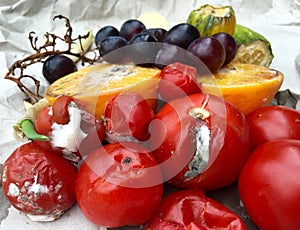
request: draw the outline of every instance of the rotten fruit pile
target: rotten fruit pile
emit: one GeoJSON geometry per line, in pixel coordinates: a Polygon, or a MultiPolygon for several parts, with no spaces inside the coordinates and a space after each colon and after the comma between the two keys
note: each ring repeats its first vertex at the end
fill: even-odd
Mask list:
{"type": "Polygon", "coordinates": [[[3,165],[2,183],[5,194],[12,205],[35,221],[53,221],[62,215],[76,203],[86,218],[98,226],[116,228],[124,226],[139,227],[143,229],[178,229],[182,230],[203,229],[247,229],[244,219],[223,204],[209,197],[206,193],[237,183],[241,200],[250,218],[260,229],[299,229],[300,186],[298,176],[300,172],[300,111],[282,106],[271,106],[270,102],[279,89],[283,80],[283,73],[268,68],[272,58],[270,45],[265,38],[258,34],[246,37],[250,29],[237,27],[234,11],[230,6],[220,7],[205,5],[191,12],[187,21],[169,28],[163,27],[147,28],[142,21],[131,19],[123,23],[119,30],[110,25],[100,28],[94,39],[100,62],[86,58],[94,64],[76,71],[75,66],[64,54],[71,55],[71,51],[49,57],[44,63],[43,73],[50,84],[43,98],[29,108],[24,118],[14,126],[17,136],[29,139],[13,152],[3,165]],[[71,72],[61,74],[60,68],[65,65],[71,72]],[[172,184],[173,191],[166,190],[172,184]],[[238,56],[246,53],[248,58],[238,56]],[[239,52],[242,42],[244,49],[239,52]],[[253,60],[254,56],[263,58],[253,60]]]}

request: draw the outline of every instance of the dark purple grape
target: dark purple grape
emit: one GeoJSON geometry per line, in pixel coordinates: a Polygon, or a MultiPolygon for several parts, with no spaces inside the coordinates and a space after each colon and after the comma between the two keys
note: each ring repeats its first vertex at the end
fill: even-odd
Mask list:
{"type": "Polygon", "coordinates": [[[175,45],[174,45],[163,43],[160,50],[157,53],[155,62],[157,67],[161,69],[168,65],[172,63],[179,62],[183,64],[192,66],[196,68],[199,75],[203,75],[208,76],[210,75],[210,72],[208,68],[200,61],[198,57],[197,57],[193,54],[185,49],[183,49],[175,45]]]}
{"type": "Polygon", "coordinates": [[[62,77],[74,72],[78,70],[74,62],[69,58],[63,55],[53,55],[46,59],[43,65],[42,71],[43,75],[47,81],[51,84],[62,77]]]}
{"type": "Polygon", "coordinates": [[[152,65],[155,61],[155,57],[160,47],[160,45],[157,40],[155,36],[151,34],[142,32],[134,36],[130,41],[130,49],[128,49],[128,56],[132,62],[139,65],[146,66],[152,65]]]}
{"type": "Polygon", "coordinates": [[[153,35],[149,33],[143,32],[141,33],[140,33],[136,35],[130,40],[130,44],[134,44],[144,42],[158,42],[157,38],[153,35]]]}
{"type": "Polygon", "coordinates": [[[234,38],[229,34],[222,32],[220,32],[215,34],[214,33],[213,37],[217,38],[220,43],[224,46],[226,54],[226,58],[224,64],[222,65],[225,65],[232,61],[234,58],[236,54],[238,47],[236,42],[234,38]]]}
{"type": "Polygon", "coordinates": [[[165,36],[165,35],[167,32],[165,29],[161,28],[148,28],[150,29],[146,29],[141,32],[146,33],[148,33],[154,35],[158,41],[159,42],[163,42],[163,40],[165,36]]]}
{"type": "Polygon", "coordinates": [[[125,21],[122,25],[120,29],[120,36],[124,37],[126,40],[130,41],[134,35],[141,33],[146,28],[144,24],[138,20],[134,19],[130,19],[130,20],[125,21]]]}
{"type": "Polygon", "coordinates": [[[128,43],[126,39],[120,36],[110,36],[106,38],[100,43],[99,51],[104,60],[110,63],[118,63],[122,61],[126,56],[126,54],[125,52],[111,53],[111,52],[123,47],[127,45],[128,43]]]}
{"type": "Polygon", "coordinates": [[[119,36],[119,30],[112,26],[106,26],[104,27],[103,27],[97,32],[95,36],[94,41],[97,47],[99,47],[101,42],[106,38],[110,36],[119,36]]]}
{"type": "Polygon", "coordinates": [[[221,43],[215,38],[213,37],[206,36],[197,39],[192,42],[189,46],[187,50],[189,51],[199,58],[208,68],[211,72],[215,72],[220,68],[221,68],[223,64],[225,61],[226,56],[225,49],[221,43]]]}
{"type": "Polygon", "coordinates": [[[200,37],[200,34],[196,27],[193,26],[187,23],[180,23],[171,28],[166,34],[163,41],[165,43],[176,45],[184,49],[188,49],[187,48],[192,41],[200,37]]]}

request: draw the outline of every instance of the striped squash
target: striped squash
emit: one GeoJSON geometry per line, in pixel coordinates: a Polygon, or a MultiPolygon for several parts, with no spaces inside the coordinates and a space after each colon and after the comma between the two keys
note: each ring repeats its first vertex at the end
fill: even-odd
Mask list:
{"type": "Polygon", "coordinates": [[[234,33],[236,22],[235,12],[231,6],[214,6],[207,4],[204,5],[199,7],[195,10],[191,11],[187,20],[187,24],[188,23],[196,27],[199,31],[201,36],[210,36],[214,34],[219,32],[223,32],[227,33],[231,35],[234,33]]]}

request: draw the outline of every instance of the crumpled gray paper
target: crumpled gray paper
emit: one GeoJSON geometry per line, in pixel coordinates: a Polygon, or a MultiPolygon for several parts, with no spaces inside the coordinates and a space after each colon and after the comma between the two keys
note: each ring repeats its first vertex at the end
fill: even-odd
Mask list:
{"type": "MultiPolygon", "coordinates": [[[[300,54],[300,0],[267,0],[263,1],[257,0],[214,0],[210,1],[196,0],[183,1],[171,0],[167,1],[155,0],[148,1],[142,0],[89,0],[85,1],[71,0],[67,1],[51,0],[0,0],[0,7],[0,165],[7,158],[16,147],[22,144],[14,139],[12,127],[24,113],[23,96],[14,83],[3,79],[8,67],[15,61],[33,53],[32,49],[27,38],[30,31],[35,31],[42,43],[44,32],[54,32],[58,34],[64,34],[65,30],[64,22],[59,20],[52,21],[55,15],[61,14],[69,18],[75,34],[83,34],[91,27],[95,34],[98,29],[105,25],[113,25],[119,28],[124,21],[131,18],[137,18],[141,13],[152,11],[159,12],[169,20],[171,26],[186,20],[190,11],[201,5],[208,3],[214,5],[232,5],[236,13],[237,22],[253,29],[265,36],[271,43],[275,57],[271,67],[280,71],[286,76],[281,90],[288,89],[296,95],[300,94],[300,75],[296,68],[295,62],[296,56],[300,54]]],[[[99,229],[84,218],[76,205],[60,219],[51,223],[34,223],[13,208],[8,209],[8,217],[0,222],[0,229],[78,229],[99,229]]],[[[47,83],[42,77],[40,64],[27,69],[42,83],[43,89],[47,88],[47,83]]]]}

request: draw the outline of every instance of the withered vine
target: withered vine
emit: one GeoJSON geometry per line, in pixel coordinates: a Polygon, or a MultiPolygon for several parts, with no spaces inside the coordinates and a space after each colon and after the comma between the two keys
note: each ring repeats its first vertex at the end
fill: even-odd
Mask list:
{"type": "Polygon", "coordinates": [[[36,63],[41,62],[41,63],[50,56],[62,54],[73,55],[81,60],[82,64],[87,63],[92,64],[97,61],[100,57],[96,54],[95,50],[85,51],[82,45],[82,39],[86,39],[89,35],[89,33],[73,38],[73,29],[71,26],[70,20],[66,17],[62,15],[57,15],[52,20],[61,19],[65,20],[66,26],[66,31],[65,36],[61,37],[53,33],[46,32],[44,35],[46,41],[40,46],[37,45],[38,38],[35,32],[30,32],[28,38],[33,49],[36,52],[20,60],[15,61],[9,68],[4,78],[12,81],[16,83],[19,88],[25,95],[25,100],[33,104],[43,97],[40,94],[40,82],[34,77],[25,73],[25,69],[29,66],[36,63]],[[26,78],[32,80],[35,86],[35,90],[32,90],[21,81],[26,78]],[[72,51],[72,44],[79,42],[81,48],[81,52],[76,53],[72,51]],[[67,46],[65,50],[60,50],[56,48],[58,43],[56,42],[61,42],[66,43],[67,46]],[[94,52],[94,57],[90,58],[85,55],[89,52],[94,52]],[[18,76],[15,75],[17,69],[18,71],[18,76]]]}

